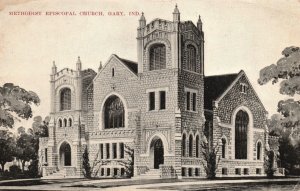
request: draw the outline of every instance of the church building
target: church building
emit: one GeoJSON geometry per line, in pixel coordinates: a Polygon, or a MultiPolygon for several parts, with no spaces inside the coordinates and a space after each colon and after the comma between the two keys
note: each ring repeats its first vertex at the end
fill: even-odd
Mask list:
{"type": "MultiPolygon", "coordinates": [[[[51,105],[49,129],[49,137],[40,139],[40,153],[43,164],[43,178],[62,178],[83,177],[83,154],[86,147],[88,149],[91,166],[98,164],[94,169],[95,177],[117,177],[128,176],[131,167],[128,165],[133,164],[133,178],[176,178],[205,177],[203,150],[202,146],[203,142],[217,150],[218,167],[217,172],[217,177],[242,176],[264,176],[265,149],[270,150],[268,131],[266,124],[267,112],[256,93],[243,70],[237,73],[212,76],[205,76],[204,69],[204,35],[200,15],[196,24],[191,21],[181,21],[180,13],[176,5],[173,14],[173,20],[155,19],[148,23],[143,13],[140,18],[137,33],[137,63],[112,54],[104,66],[100,65],[97,72],[91,69],[83,70],[81,61],[79,57],[76,63],[76,69],[65,68],[59,71],[53,63],[51,78],[51,105]]],[[[273,168],[277,168],[275,161],[273,168]]]]}

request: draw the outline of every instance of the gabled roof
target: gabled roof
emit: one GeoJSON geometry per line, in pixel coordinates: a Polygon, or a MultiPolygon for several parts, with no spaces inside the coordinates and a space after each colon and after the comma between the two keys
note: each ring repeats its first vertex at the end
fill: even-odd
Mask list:
{"type": "Polygon", "coordinates": [[[237,73],[233,73],[235,74],[228,74],[212,76],[208,76],[204,77],[204,108],[210,110],[212,110],[213,106],[213,101],[214,101],[221,96],[234,81],[236,79],[239,74],[237,73]]]}
{"type": "Polygon", "coordinates": [[[126,66],[133,72],[136,74],[138,73],[138,63],[133,61],[128,60],[123,58],[121,58],[116,55],[115,55],[118,59],[122,61],[125,65],[126,66]]]}

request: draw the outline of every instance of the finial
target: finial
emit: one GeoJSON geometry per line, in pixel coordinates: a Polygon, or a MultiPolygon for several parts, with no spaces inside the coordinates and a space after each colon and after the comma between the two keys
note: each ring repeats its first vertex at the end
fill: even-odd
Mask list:
{"type": "Polygon", "coordinates": [[[176,3],[174,11],[174,13],[179,13],[179,9],[178,8],[177,3],[176,3]]]}
{"type": "Polygon", "coordinates": [[[55,62],[54,60],[53,63],[53,67],[56,67],[55,62]]]}
{"type": "Polygon", "coordinates": [[[199,14],[198,22],[201,22],[201,16],[199,14]]]}
{"type": "Polygon", "coordinates": [[[81,63],[80,56],[78,56],[78,58],[77,63],[81,63]]]}
{"type": "Polygon", "coordinates": [[[102,68],[102,62],[100,60],[100,65],[99,66],[98,71],[99,73],[102,68]]]}
{"type": "Polygon", "coordinates": [[[52,74],[56,74],[57,72],[57,68],[55,64],[55,61],[53,61],[52,72],[52,74]]]}

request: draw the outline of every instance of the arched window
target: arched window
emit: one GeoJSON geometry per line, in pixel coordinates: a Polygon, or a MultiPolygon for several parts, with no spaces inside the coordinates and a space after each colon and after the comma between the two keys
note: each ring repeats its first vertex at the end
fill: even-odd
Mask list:
{"type": "Polygon", "coordinates": [[[116,76],[115,75],[115,70],[116,69],[112,68],[112,77],[116,76]]]}
{"type": "Polygon", "coordinates": [[[222,158],[226,158],[226,139],[224,138],[222,138],[222,158]]]}
{"type": "Polygon", "coordinates": [[[247,159],[247,131],[249,120],[248,114],[242,110],[237,113],[235,121],[235,158],[238,159],[247,159]]]}
{"type": "Polygon", "coordinates": [[[70,110],[71,108],[71,90],[69,88],[65,88],[61,91],[60,96],[60,109],[61,111],[66,110],[70,110]]]}
{"type": "Polygon", "coordinates": [[[150,49],[150,70],[156,70],[165,69],[166,67],[166,48],[164,44],[154,44],[150,49]]]}
{"type": "Polygon", "coordinates": [[[193,157],[193,137],[191,134],[189,137],[189,157],[193,157]]]}
{"type": "Polygon", "coordinates": [[[59,127],[62,127],[62,120],[60,119],[59,118],[58,123],[59,127]]]}
{"type": "Polygon", "coordinates": [[[187,68],[188,70],[196,72],[197,68],[196,67],[196,49],[193,45],[189,45],[188,44],[186,53],[187,63],[187,68]]]}
{"type": "Polygon", "coordinates": [[[64,119],[64,127],[67,127],[67,119],[64,119]]]}
{"type": "Polygon", "coordinates": [[[257,160],[261,160],[261,149],[262,147],[261,142],[258,142],[257,145],[257,149],[256,147],[257,151],[257,160]]]}
{"type": "Polygon", "coordinates": [[[105,127],[106,129],[111,128],[116,128],[125,127],[125,113],[123,104],[120,98],[116,96],[110,96],[112,97],[108,98],[105,104],[105,111],[104,115],[105,121],[105,127]]]}
{"type": "Polygon", "coordinates": [[[72,124],[72,120],[73,119],[69,118],[69,125],[71,128],[72,124]]]}
{"type": "Polygon", "coordinates": [[[186,136],[187,135],[183,134],[182,141],[182,156],[184,156],[185,158],[186,154],[186,136]]]}
{"type": "Polygon", "coordinates": [[[199,158],[200,157],[199,150],[199,135],[197,135],[196,138],[196,157],[199,158]]]}

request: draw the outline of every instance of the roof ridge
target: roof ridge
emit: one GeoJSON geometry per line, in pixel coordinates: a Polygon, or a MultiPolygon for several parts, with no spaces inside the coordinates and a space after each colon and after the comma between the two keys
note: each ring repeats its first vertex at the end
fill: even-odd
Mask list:
{"type": "Polygon", "coordinates": [[[240,73],[229,73],[227,74],[220,74],[208,76],[205,76],[205,78],[211,77],[215,77],[226,76],[233,75],[237,75],[240,73]]]}

